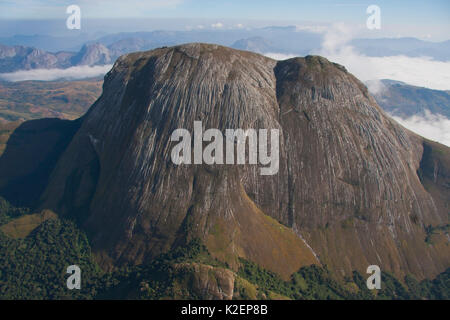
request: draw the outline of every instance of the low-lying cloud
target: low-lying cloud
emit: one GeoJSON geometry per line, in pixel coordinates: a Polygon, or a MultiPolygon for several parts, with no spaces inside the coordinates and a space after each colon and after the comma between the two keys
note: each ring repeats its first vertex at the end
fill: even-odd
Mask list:
{"type": "MultiPolygon", "coordinates": [[[[323,32],[324,38],[321,49],[311,53],[321,55],[332,61],[340,64],[362,81],[366,82],[371,93],[378,93],[385,86],[378,80],[387,79],[401,81],[407,84],[439,90],[450,90],[450,62],[437,61],[427,57],[410,57],[402,55],[395,56],[373,57],[361,54],[348,44],[354,36],[354,30],[344,24],[336,24],[323,32]]],[[[427,110],[423,114],[403,119],[396,116],[391,116],[399,123],[410,130],[431,140],[450,146],[450,120],[444,116],[433,114],[427,110]]],[[[277,60],[283,60],[298,56],[294,54],[272,53],[266,53],[265,55],[277,60]]]]}
{"type": "Polygon", "coordinates": [[[264,53],[264,55],[275,60],[280,60],[278,61],[286,60],[292,58],[297,57],[299,56],[295,54],[291,54],[275,53],[264,53]]]}
{"type": "Polygon", "coordinates": [[[97,77],[105,75],[112,67],[112,65],[103,65],[101,66],[78,66],[72,67],[65,69],[44,69],[22,70],[14,72],[8,73],[0,73],[0,79],[13,82],[29,80],[36,80],[51,81],[60,79],[73,80],[83,79],[97,77]]]}
{"type": "Polygon", "coordinates": [[[324,56],[329,60],[343,65],[358,78],[363,81],[382,79],[388,79],[400,81],[413,85],[439,90],[450,90],[450,60],[446,62],[434,60],[428,57],[410,57],[402,55],[393,56],[373,57],[364,55],[357,52],[353,47],[348,44],[354,36],[354,30],[344,24],[336,24],[329,29],[325,34],[321,49],[317,53],[324,56]]]}
{"type": "MultiPolygon", "coordinates": [[[[336,25],[325,34],[322,49],[318,53],[326,57],[330,60],[343,65],[358,78],[363,81],[368,82],[369,89],[372,93],[376,93],[383,89],[383,84],[377,80],[384,79],[390,79],[404,82],[411,85],[419,86],[439,90],[450,90],[450,61],[445,62],[437,61],[427,57],[409,57],[401,55],[397,56],[372,57],[360,54],[353,47],[348,44],[353,36],[353,31],[344,25],[340,24],[336,25]]],[[[432,114],[429,110],[425,110],[423,114],[418,114],[408,118],[402,118],[395,116],[391,116],[399,123],[410,130],[428,139],[439,142],[450,147],[450,119],[438,114],[432,114]]]]}
{"type": "Polygon", "coordinates": [[[431,114],[431,112],[425,109],[425,116],[415,115],[408,118],[403,119],[396,116],[392,116],[392,118],[405,127],[414,132],[430,140],[436,141],[450,147],[450,120],[444,116],[440,115],[431,114]]]}
{"type": "MultiPolygon", "coordinates": [[[[438,90],[450,90],[450,56],[448,61],[437,61],[427,57],[410,57],[402,55],[392,56],[375,57],[364,55],[356,51],[349,43],[355,37],[355,30],[349,26],[339,23],[328,28],[324,35],[321,49],[311,53],[324,56],[329,60],[340,64],[344,66],[361,81],[365,81],[381,79],[390,79],[404,82],[408,84],[438,90]]],[[[282,60],[299,55],[292,54],[271,53],[264,54],[278,60],[282,60]]]]}
{"type": "MultiPolygon", "coordinates": [[[[402,56],[371,57],[357,54],[351,47],[343,48],[337,52],[326,54],[320,54],[331,61],[338,63],[346,67],[348,71],[355,75],[358,79],[364,82],[371,80],[391,79],[404,82],[411,85],[438,90],[450,90],[450,61],[446,62],[438,61],[425,57],[421,58],[402,56]]],[[[265,53],[264,55],[276,60],[284,60],[295,57],[300,55],[293,54],[273,53],[265,53]]],[[[372,91],[378,90],[374,87],[372,91]]]]}
{"type": "Polygon", "coordinates": [[[450,61],[446,62],[436,61],[430,58],[424,57],[419,58],[403,56],[371,57],[360,55],[354,52],[353,48],[349,47],[343,49],[336,53],[325,55],[329,60],[343,65],[358,78],[362,81],[378,79],[390,79],[404,82],[408,84],[438,90],[450,90],[450,61]]]}

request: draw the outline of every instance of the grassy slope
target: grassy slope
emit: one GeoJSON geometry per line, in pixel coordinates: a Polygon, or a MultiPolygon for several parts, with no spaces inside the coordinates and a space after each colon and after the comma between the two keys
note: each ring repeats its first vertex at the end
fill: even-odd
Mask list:
{"type": "Polygon", "coordinates": [[[0,120],[10,121],[35,119],[47,117],[54,117],[71,120],[79,117],[84,114],[100,95],[102,91],[102,86],[103,80],[93,79],[95,80],[73,81],[25,81],[12,83],[8,82],[0,82],[0,120]]]}
{"type": "Polygon", "coordinates": [[[206,246],[213,256],[226,263],[232,268],[236,270],[239,263],[239,258],[243,258],[254,262],[261,266],[279,274],[284,279],[289,279],[290,276],[301,267],[320,263],[307,246],[292,230],[262,212],[248,196],[241,185],[242,202],[239,207],[239,211],[235,215],[237,221],[236,225],[230,225],[230,222],[223,219],[217,219],[216,223],[209,234],[207,239],[206,246]]]}
{"type": "Polygon", "coordinates": [[[17,120],[19,121],[9,122],[0,122],[0,156],[1,156],[6,148],[6,146],[10,136],[13,132],[22,122],[23,121],[17,120]]]}
{"type": "Polygon", "coordinates": [[[57,215],[49,210],[45,210],[40,213],[25,215],[15,219],[4,225],[0,226],[0,231],[4,233],[7,236],[14,239],[25,238],[35,229],[45,221],[51,219],[57,219],[57,215]]]}

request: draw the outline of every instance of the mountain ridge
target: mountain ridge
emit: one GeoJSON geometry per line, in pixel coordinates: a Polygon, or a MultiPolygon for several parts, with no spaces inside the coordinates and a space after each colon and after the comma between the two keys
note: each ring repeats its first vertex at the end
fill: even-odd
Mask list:
{"type": "Polygon", "coordinates": [[[91,66],[108,64],[113,62],[108,49],[103,45],[99,43],[84,44],[78,53],[75,52],[61,51],[53,53],[32,47],[18,46],[20,45],[12,46],[0,45],[0,73],[8,73],[21,70],[64,68],[76,66],[91,66]]]}
{"type": "Polygon", "coordinates": [[[428,88],[410,85],[406,83],[384,79],[376,82],[370,82],[376,86],[379,82],[381,87],[372,93],[380,106],[387,112],[392,115],[400,117],[404,119],[415,115],[420,116],[426,116],[427,111],[434,115],[440,115],[450,119],[450,94],[448,91],[428,89],[428,88]]]}
{"type": "Polygon", "coordinates": [[[429,177],[430,191],[425,190],[418,174],[423,159],[424,139],[406,130],[385,115],[364,85],[342,67],[318,56],[291,59],[279,62],[257,54],[207,44],[189,44],[130,54],[120,57],[105,78],[103,94],[82,119],[81,126],[59,158],[40,201],[40,208],[51,209],[62,216],[75,218],[91,239],[98,262],[106,269],[128,264],[145,264],[158,255],[198,237],[204,240],[212,255],[233,267],[239,258],[245,258],[286,277],[301,266],[316,263],[315,252],[321,264],[326,264],[339,274],[348,275],[356,269],[364,272],[368,265],[375,264],[400,276],[411,273],[420,279],[436,275],[449,266],[448,241],[440,237],[434,245],[425,243],[427,225],[439,226],[448,222],[446,198],[448,148],[440,145],[428,145],[435,153],[428,154],[424,171],[429,177]],[[194,120],[204,120],[205,128],[278,128],[281,134],[279,175],[261,178],[253,166],[234,167],[201,165],[176,167],[170,161],[169,134],[176,128],[192,128],[194,120]],[[438,180],[431,175],[436,159],[442,174],[438,180]],[[292,232],[298,235],[292,247],[292,232]],[[442,207],[434,204],[443,197],[442,207]],[[281,255],[274,262],[274,252],[281,255]]]}

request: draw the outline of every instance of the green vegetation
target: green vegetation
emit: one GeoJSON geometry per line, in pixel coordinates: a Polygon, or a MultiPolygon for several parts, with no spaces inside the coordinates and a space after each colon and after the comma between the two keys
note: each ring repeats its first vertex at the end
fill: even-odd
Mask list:
{"type": "Polygon", "coordinates": [[[85,235],[77,229],[71,221],[46,220],[28,236],[24,239],[12,239],[0,232],[0,263],[2,267],[0,271],[0,298],[5,299],[81,299],[92,298],[95,293],[94,287],[90,285],[92,279],[100,272],[92,258],[88,241],[85,235]],[[66,289],[67,267],[74,264],[80,266],[82,272],[82,291],[66,289]]]}
{"type": "Polygon", "coordinates": [[[191,290],[189,271],[185,268],[177,268],[181,263],[202,263],[207,265],[218,266],[221,264],[210,256],[206,248],[199,240],[195,239],[187,245],[179,247],[161,256],[148,265],[136,266],[129,268],[123,268],[115,272],[106,274],[98,280],[97,287],[98,294],[96,298],[101,299],[200,299],[201,297],[191,290]]]}
{"type": "MultiPolygon", "coordinates": [[[[108,273],[102,272],[93,259],[89,243],[85,234],[79,230],[74,222],[53,217],[52,219],[45,219],[27,235],[21,238],[9,237],[0,230],[0,299],[201,299],[202,297],[193,286],[193,271],[196,266],[209,266],[226,269],[225,265],[213,258],[200,240],[194,239],[188,245],[179,246],[149,263],[141,266],[127,267],[108,273]],[[82,281],[81,290],[68,290],[66,286],[67,277],[66,268],[74,264],[80,266],[82,273],[82,281]]],[[[355,271],[352,276],[338,281],[326,267],[311,266],[301,268],[298,272],[294,273],[289,281],[285,281],[277,275],[251,262],[241,259],[240,266],[235,278],[234,295],[236,299],[450,299],[450,268],[435,279],[419,282],[412,276],[405,277],[403,284],[387,272],[382,273],[382,290],[378,291],[367,290],[365,277],[355,271]]],[[[0,225],[5,226],[31,215],[30,210],[23,208],[15,208],[0,197],[0,225]]],[[[215,278],[214,272],[209,269],[208,276],[215,278]]]]}
{"type": "Polygon", "coordinates": [[[449,299],[450,289],[450,268],[433,280],[426,280],[419,282],[411,276],[405,277],[405,285],[399,282],[394,276],[387,272],[382,272],[382,289],[375,291],[367,290],[366,280],[358,271],[353,271],[353,277],[347,278],[343,281],[336,280],[334,276],[326,267],[319,267],[315,265],[301,268],[299,271],[293,274],[290,281],[283,281],[279,276],[261,268],[257,265],[248,261],[241,260],[241,267],[238,273],[239,276],[256,285],[261,293],[270,298],[272,292],[291,299],[320,300],[326,300],[330,299],[337,300],[343,299],[362,300],[389,300],[393,299],[397,300],[412,299],[449,299]]]}
{"type": "Polygon", "coordinates": [[[438,234],[442,232],[446,234],[448,234],[450,229],[450,224],[445,224],[447,225],[437,226],[432,227],[434,226],[429,225],[426,227],[425,228],[426,235],[425,242],[429,244],[431,244],[433,243],[432,238],[432,236],[438,234]]]}
{"type": "Polygon", "coordinates": [[[348,299],[355,298],[350,291],[346,290],[342,285],[335,281],[328,270],[314,265],[302,268],[297,272],[293,274],[290,281],[284,281],[277,275],[269,271],[263,269],[254,263],[241,259],[241,267],[239,270],[238,275],[252,283],[256,284],[259,290],[267,297],[271,296],[271,292],[293,299],[311,300],[316,299],[348,299]]]}
{"type": "Polygon", "coordinates": [[[17,208],[13,206],[7,201],[4,198],[0,197],[0,226],[1,226],[7,223],[13,219],[17,218],[30,213],[30,210],[27,208],[17,208]]]}
{"type": "Polygon", "coordinates": [[[15,219],[4,225],[0,226],[0,230],[6,235],[12,238],[24,238],[45,221],[49,219],[57,219],[57,215],[51,211],[47,210],[42,211],[44,212],[33,214],[28,214],[15,219]]]}

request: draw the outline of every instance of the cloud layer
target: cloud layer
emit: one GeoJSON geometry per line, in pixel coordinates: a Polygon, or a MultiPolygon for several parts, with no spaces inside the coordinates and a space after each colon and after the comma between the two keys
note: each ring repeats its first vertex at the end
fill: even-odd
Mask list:
{"type": "MultiPolygon", "coordinates": [[[[324,33],[324,39],[321,49],[314,53],[324,56],[331,61],[344,65],[349,71],[362,81],[367,82],[370,91],[375,94],[384,88],[379,80],[386,79],[401,81],[413,85],[439,90],[450,90],[450,61],[444,62],[433,60],[427,57],[390,56],[380,57],[371,57],[360,54],[348,44],[353,37],[354,30],[344,24],[335,24],[324,33]]],[[[392,116],[399,123],[410,130],[428,139],[439,142],[450,147],[450,120],[444,116],[432,114],[427,109],[424,116],[417,115],[404,119],[392,116]]],[[[283,60],[298,56],[294,54],[266,53],[265,55],[277,60],[283,60]]]]}
{"type": "Polygon", "coordinates": [[[10,73],[0,73],[0,79],[3,80],[15,82],[18,81],[33,80],[54,81],[52,80],[63,79],[72,80],[90,78],[102,76],[106,74],[112,67],[112,65],[105,65],[101,66],[80,66],[72,67],[65,69],[43,69],[23,70],[10,73]]]}
{"type": "Polygon", "coordinates": [[[362,81],[381,79],[388,79],[400,81],[413,85],[438,90],[450,90],[450,61],[446,62],[436,61],[426,57],[416,58],[403,56],[371,57],[360,55],[354,52],[352,48],[348,47],[343,49],[336,53],[325,55],[329,60],[343,65],[358,78],[362,81]]]}
{"type": "MultiPolygon", "coordinates": [[[[348,44],[355,35],[355,29],[342,23],[338,23],[329,27],[324,33],[324,39],[322,43],[322,48],[312,53],[324,56],[331,61],[344,65],[349,71],[362,81],[382,79],[388,79],[400,81],[413,85],[439,90],[450,90],[450,59],[446,62],[434,60],[428,57],[410,57],[401,55],[396,56],[373,57],[360,54],[353,47],[348,44]]],[[[278,60],[284,60],[298,55],[293,54],[267,53],[265,55],[278,60]]]]}
{"type": "Polygon", "coordinates": [[[322,55],[332,61],[343,65],[358,78],[363,81],[384,79],[388,79],[400,81],[413,85],[439,90],[450,90],[450,57],[448,62],[436,61],[427,57],[409,57],[401,55],[397,56],[371,57],[357,53],[354,48],[348,44],[354,35],[354,31],[349,27],[344,24],[334,24],[325,34],[321,50],[317,53],[322,55]]]}
{"type": "MultiPolygon", "coordinates": [[[[373,94],[383,89],[383,84],[377,80],[384,79],[388,79],[400,81],[413,85],[439,90],[450,90],[450,61],[445,62],[437,61],[427,57],[388,56],[382,57],[371,57],[359,54],[347,43],[352,39],[353,35],[352,31],[343,24],[338,24],[329,30],[325,35],[323,44],[319,54],[323,55],[332,61],[343,65],[358,78],[363,81],[369,81],[369,89],[373,94]]],[[[399,117],[393,116],[395,120],[408,129],[428,139],[439,142],[450,147],[450,120],[444,116],[433,114],[429,111],[425,109],[425,116],[415,115],[409,118],[403,119],[399,117]]]]}
{"type": "MultiPolygon", "coordinates": [[[[326,54],[321,54],[331,61],[344,65],[347,69],[350,72],[363,82],[371,80],[391,79],[404,82],[408,84],[438,90],[450,90],[450,62],[435,61],[430,58],[415,58],[403,56],[370,57],[357,54],[351,47],[343,48],[337,52],[326,54]]],[[[283,60],[299,56],[295,54],[269,53],[265,53],[266,56],[276,60],[283,60]]],[[[376,91],[376,87],[372,89],[376,91]]]]}
{"type": "Polygon", "coordinates": [[[275,60],[280,60],[278,61],[290,59],[291,58],[297,57],[299,56],[295,54],[291,54],[275,53],[264,53],[264,55],[275,60]]]}
{"type": "Polygon", "coordinates": [[[393,116],[391,117],[402,125],[410,130],[415,132],[420,135],[430,140],[436,141],[450,147],[450,119],[447,118],[441,115],[435,115],[431,114],[427,109],[425,112],[425,116],[418,116],[416,115],[409,118],[403,119],[399,117],[393,116]]]}

